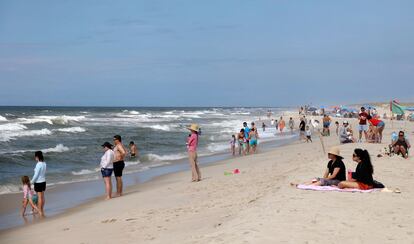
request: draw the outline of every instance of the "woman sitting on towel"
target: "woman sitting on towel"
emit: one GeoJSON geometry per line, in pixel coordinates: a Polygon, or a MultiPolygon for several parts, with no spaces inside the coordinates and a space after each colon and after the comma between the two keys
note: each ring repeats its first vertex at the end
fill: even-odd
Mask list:
{"type": "Polygon", "coordinates": [[[316,182],[311,183],[314,185],[323,186],[329,186],[333,185],[337,186],[340,182],[345,180],[346,178],[346,173],[345,166],[342,160],[343,158],[344,157],[340,156],[340,152],[339,148],[333,147],[328,153],[328,157],[330,160],[327,165],[326,171],[325,172],[323,178],[318,178],[317,177],[316,182]]]}
{"type": "Polygon", "coordinates": [[[357,148],[354,150],[353,159],[357,164],[356,171],[352,173],[352,177],[347,181],[343,181],[339,183],[338,187],[342,189],[345,188],[352,188],[364,190],[373,189],[373,178],[372,176],[374,171],[368,151],[357,148]]]}

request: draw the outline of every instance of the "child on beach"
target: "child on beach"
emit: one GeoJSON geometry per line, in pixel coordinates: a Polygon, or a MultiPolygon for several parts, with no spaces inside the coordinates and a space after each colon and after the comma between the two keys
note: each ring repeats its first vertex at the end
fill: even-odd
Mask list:
{"type": "Polygon", "coordinates": [[[232,138],[230,141],[232,155],[235,156],[235,152],[236,138],[234,134],[233,133],[232,138]]]}
{"type": "Polygon", "coordinates": [[[21,211],[21,215],[24,216],[25,214],[27,205],[30,204],[32,208],[32,212],[34,213],[38,213],[40,211],[39,210],[36,205],[38,201],[37,196],[33,191],[31,188],[31,185],[30,180],[28,176],[22,176],[21,180],[23,185],[23,198],[21,211]]]}
{"type": "Polygon", "coordinates": [[[305,131],[306,137],[306,142],[310,142],[308,141],[312,142],[311,135],[311,131],[309,127],[310,126],[306,126],[306,133],[305,131]]]}

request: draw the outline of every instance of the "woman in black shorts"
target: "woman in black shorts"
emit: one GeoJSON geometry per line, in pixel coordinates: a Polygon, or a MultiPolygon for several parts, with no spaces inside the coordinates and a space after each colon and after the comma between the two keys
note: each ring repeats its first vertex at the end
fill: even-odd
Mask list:
{"type": "Polygon", "coordinates": [[[36,151],[35,154],[35,159],[37,162],[31,182],[34,186],[34,189],[38,196],[38,208],[40,211],[40,216],[44,216],[45,197],[44,193],[46,189],[46,163],[44,162],[43,153],[40,151],[36,151]]]}

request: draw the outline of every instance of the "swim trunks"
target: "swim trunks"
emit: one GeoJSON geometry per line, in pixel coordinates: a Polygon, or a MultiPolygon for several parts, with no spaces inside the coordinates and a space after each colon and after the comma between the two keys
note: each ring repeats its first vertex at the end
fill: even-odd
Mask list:
{"type": "Polygon", "coordinates": [[[118,161],[113,163],[113,170],[115,177],[121,177],[123,172],[123,170],[125,166],[125,165],[124,161],[118,161]]]}

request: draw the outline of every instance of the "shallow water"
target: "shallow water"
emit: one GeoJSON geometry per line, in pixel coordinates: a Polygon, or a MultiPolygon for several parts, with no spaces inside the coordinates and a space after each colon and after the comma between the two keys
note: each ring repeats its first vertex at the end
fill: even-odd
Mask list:
{"type": "MultiPolygon", "coordinates": [[[[47,182],[49,186],[74,182],[88,181],[99,178],[99,161],[102,154],[101,144],[105,141],[112,142],[113,135],[120,134],[123,138],[124,145],[134,140],[137,145],[140,153],[140,159],[127,158],[125,173],[141,172],[145,173],[151,169],[173,164],[186,157],[186,139],[188,135],[187,126],[192,123],[199,123],[202,129],[199,148],[199,155],[211,155],[228,150],[231,135],[239,131],[243,121],[256,121],[260,118],[265,118],[268,108],[140,108],[44,107],[0,107],[0,194],[19,192],[21,187],[19,178],[23,175],[32,176],[35,163],[33,157],[34,151],[41,150],[45,153],[45,160],[47,164],[47,182]]],[[[275,128],[269,128],[266,132],[261,134],[262,140],[283,140],[290,137],[274,136],[275,128]]],[[[272,108],[275,117],[282,113],[285,109],[279,108],[272,108]]]]}

